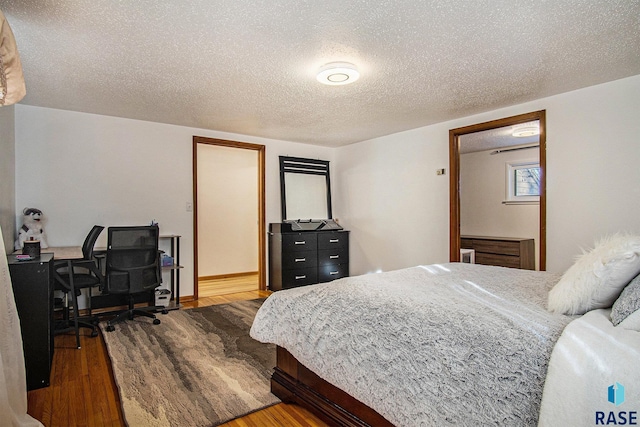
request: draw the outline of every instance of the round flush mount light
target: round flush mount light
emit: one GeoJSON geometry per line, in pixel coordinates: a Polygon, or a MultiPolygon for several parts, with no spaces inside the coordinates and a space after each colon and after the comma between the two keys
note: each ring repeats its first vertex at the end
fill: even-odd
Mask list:
{"type": "Polygon", "coordinates": [[[513,128],[512,135],[514,137],[528,137],[540,134],[539,125],[537,124],[526,124],[524,125],[516,126],[513,128]]]}
{"type": "Polygon", "coordinates": [[[343,62],[332,62],[321,67],[317,75],[317,80],[321,83],[328,85],[343,85],[352,83],[359,79],[360,74],[354,64],[343,62]]]}

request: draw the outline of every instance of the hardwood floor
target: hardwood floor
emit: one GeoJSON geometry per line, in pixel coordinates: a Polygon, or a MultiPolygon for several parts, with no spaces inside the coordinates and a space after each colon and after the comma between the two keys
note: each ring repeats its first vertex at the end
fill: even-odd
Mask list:
{"type": "MultiPolygon", "coordinates": [[[[126,425],[121,410],[121,405],[106,348],[102,335],[95,338],[89,337],[89,330],[83,330],[81,338],[81,350],[75,349],[75,338],[73,334],[56,336],[50,387],[28,392],[28,413],[48,427],[89,426],[107,426],[122,427],[126,425]]],[[[281,403],[226,423],[225,427],[249,427],[278,426],[323,427],[327,425],[308,411],[296,405],[281,403]]],[[[202,298],[197,301],[184,302],[184,308],[199,307],[248,299],[267,297],[270,292],[256,290],[202,298]]]]}
{"type": "Polygon", "coordinates": [[[213,279],[200,279],[198,282],[198,294],[199,298],[206,297],[224,295],[231,293],[258,290],[258,273],[256,272],[229,277],[213,279]]]}
{"type": "Polygon", "coordinates": [[[294,426],[321,427],[328,426],[305,409],[296,405],[280,403],[265,409],[231,421],[220,426],[225,427],[271,427],[294,426]]]}
{"type": "Polygon", "coordinates": [[[87,330],[82,332],[80,351],[75,346],[75,338],[73,334],[56,336],[50,386],[28,392],[28,413],[48,426],[124,426],[120,402],[105,345],[102,336],[90,338],[87,330]]]}

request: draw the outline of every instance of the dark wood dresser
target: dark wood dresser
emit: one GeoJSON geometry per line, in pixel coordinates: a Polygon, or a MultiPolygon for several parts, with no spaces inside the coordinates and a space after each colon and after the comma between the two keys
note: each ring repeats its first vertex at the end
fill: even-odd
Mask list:
{"type": "Polygon", "coordinates": [[[269,235],[269,290],[276,291],[301,286],[332,281],[338,278],[349,276],[349,232],[344,230],[334,231],[317,231],[285,232],[280,229],[279,224],[271,224],[269,235]]]}
{"type": "Polygon", "coordinates": [[[532,270],[535,270],[535,248],[534,239],[526,238],[491,237],[481,236],[461,236],[461,243],[460,247],[464,249],[473,249],[475,252],[475,262],[478,264],[491,265],[532,270]]]}

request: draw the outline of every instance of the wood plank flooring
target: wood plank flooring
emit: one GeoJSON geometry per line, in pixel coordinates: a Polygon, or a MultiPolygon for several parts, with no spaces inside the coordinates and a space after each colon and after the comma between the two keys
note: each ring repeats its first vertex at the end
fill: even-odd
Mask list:
{"type": "Polygon", "coordinates": [[[206,279],[200,279],[198,282],[198,298],[223,295],[240,292],[258,290],[258,272],[255,273],[250,273],[239,276],[215,279],[208,280],[206,279]]]}
{"type": "MultiPolygon", "coordinates": [[[[82,330],[81,349],[75,349],[75,336],[72,334],[56,336],[50,387],[28,392],[28,413],[48,427],[89,426],[105,426],[122,427],[126,425],[121,410],[121,405],[110,362],[102,335],[95,338],[89,337],[89,330],[82,330]]],[[[306,410],[296,405],[281,403],[226,423],[226,427],[290,426],[295,427],[326,427],[325,423],[306,410]]],[[[201,298],[197,301],[185,302],[184,308],[198,307],[269,296],[270,292],[253,290],[225,295],[201,298]]]]}
{"type": "Polygon", "coordinates": [[[75,336],[72,334],[56,336],[50,386],[28,392],[28,413],[48,426],[124,426],[120,402],[105,345],[102,335],[94,339],[88,336],[90,330],[84,330],[81,337],[81,350],[75,348],[75,336]]]}

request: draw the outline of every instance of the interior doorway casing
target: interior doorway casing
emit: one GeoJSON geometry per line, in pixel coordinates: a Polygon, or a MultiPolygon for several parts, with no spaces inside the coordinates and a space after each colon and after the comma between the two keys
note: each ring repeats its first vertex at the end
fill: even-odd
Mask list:
{"type": "Polygon", "coordinates": [[[194,299],[198,300],[198,196],[198,190],[197,173],[198,161],[197,154],[198,144],[205,144],[233,148],[252,150],[258,153],[258,234],[257,238],[258,244],[258,290],[266,290],[266,258],[265,191],[265,153],[266,149],[264,145],[254,144],[242,142],[204,137],[194,136],[193,141],[193,223],[194,245],[193,249],[194,257],[194,299]]]}
{"type": "Polygon", "coordinates": [[[540,210],[539,221],[539,267],[541,271],[546,269],[546,131],[545,110],[533,112],[454,129],[449,130],[450,162],[450,262],[460,262],[460,139],[462,135],[530,122],[538,120],[540,132],[539,137],[539,156],[541,172],[540,189],[540,199],[539,206],[540,210]]]}

